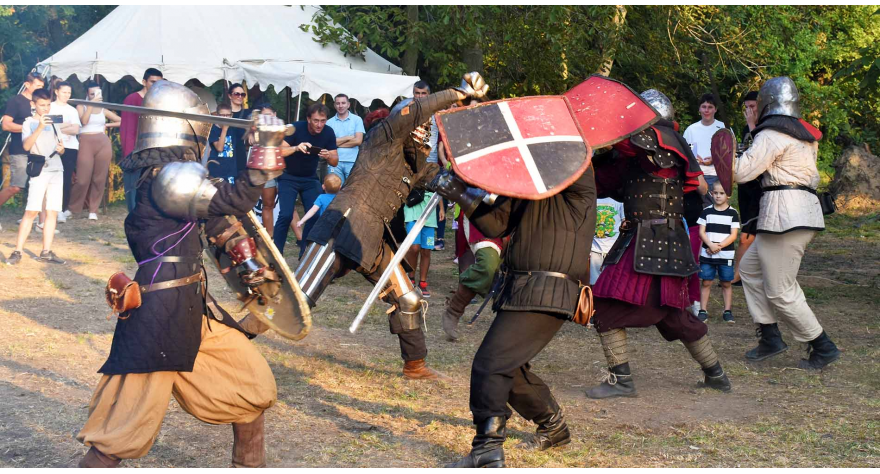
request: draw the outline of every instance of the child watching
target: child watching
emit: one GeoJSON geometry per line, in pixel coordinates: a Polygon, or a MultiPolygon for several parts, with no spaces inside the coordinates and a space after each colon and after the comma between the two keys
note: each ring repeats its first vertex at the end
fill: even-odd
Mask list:
{"type": "MultiPolygon", "coordinates": [[[[407,253],[407,260],[413,269],[419,268],[419,277],[418,286],[424,298],[430,298],[431,294],[426,282],[431,260],[431,254],[435,245],[434,239],[439,217],[436,213],[430,213],[419,235],[407,253]]],[[[408,234],[434,194],[425,191],[423,200],[412,206],[404,205],[404,220],[408,234]]],[[[439,219],[445,221],[445,210],[441,207],[439,219]]],[[[415,272],[408,276],[415,284],[415,272]]]]}
{"type": "Polygon", "coordinates": [[[717,272],[720,281],[725,309],[721,318],[726,322],[735,323],[731,309],[732,299],[732,288],[731,283],[734,277],[734,259],[735,251],[734,244],[740,224],[737,211],[729,205],[729,197],[719,182],[715,182],[712,186],[710,192],[714,205],[705,208],[697,222],[700,227],[699,235],[703,243],[700,251],[701,307],[697,317],[704,322],[708,319],[707,307],[711,288],[717,272]]]}
{"type": "Polygon", "coordinates": [[[328,173],[321,188],[326,192],[317,197],[313,206],[295,225],[300,228],[311,218],[316,214],[320,216],[332,201],[342,185],[342,179],[334,173],[328,173]]]}

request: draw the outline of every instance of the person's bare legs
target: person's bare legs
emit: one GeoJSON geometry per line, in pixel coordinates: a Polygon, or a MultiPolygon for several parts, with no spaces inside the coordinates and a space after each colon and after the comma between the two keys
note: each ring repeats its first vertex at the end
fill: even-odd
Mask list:
{"type": "Polygon", "coordinates": [[[724,310],[726,311],[731,310],[732,304],[732,286],[731,282],[720,281],[720,284],[722,288],[722,292],[724,304],[724,310]]]}
{"type": "Polygon", "coordinates": [[[419,269],[420,271],[420,281],[427,281],[428,271],[430,266],[432,249],[422,248],[421,247],[420,251],[421,260],[419,269]]]}
{"type": "Polygon", "coordinates": [[[11,197],[20,192],[21,188],[16,186],[10,186],[0,192],[0,206],[4,205],[11,197]]]}
{"type": "MultiPolygon", "coordinates": [[[[262,191],[262,201],[263,205],[262,210],[262,222],[270,237],[272,237],[274,232],[274,206],[277,193],[277,188],[273,187],[274,188],[264,188],[262,191]]],[[[295,224],[299,220],[294,220],[293,223],[294,231],[297,232],[295,224]]],[[[299,234],[296,234],[299,240],[301,240],[299,234]]],[[[296,216],[296,211],[293,215],[296,216]]]]}
{"type": "Polygon", "coordinates": [[[714,282],[714,280],[701,280],[701,310],[707,311],[708,306],[708,302],[711,290],[712,285],[714,282]]]}
{"type": "Polygon", "coordinates": [[[417,244],[413,244],[407,252],[405,259],[406,259],[413,271],[409,276],[411,280],[415,281],[415,271],[418,267],[418,263],[421,247],[417,244]]]}
{"type": "Polygon", "coordinates": [[[57,220],[57,211],[46,210],[46,219],[44,223],[43,238],[43,251],[50,251],[53,242],[57,220]]]}
{"type": "Polygon", "coordinates": [[[744,233],[740,234],[739,244],[735,251],[735,255],[734,278],[731,283],[735,283],[740,282],[739,265],[742,257],[755,240],[755,235],[744,233]]]}
{"type": "MultiPolygon", "coordinates": [[[[298,211],[295,207],[294,210],[291,224],[290,228],[294,231],[297,241],[302,241],[303,237],[303,229],[295,225],[300,219],[298,211]]],[[[314,215],[312,219],[316,218],[314,215]]]]}
{"type": "MultiPolygon", "coordinates": [[[[39,214],[39,211],[25,211],[25,212],[19,227],[16,245],[16,251],[20,252],[23,250],[23,246],[32,229],[33,223],[39,214]]],[[[54,235],[54,223],[50,234],[54,235]]],[[[44,241],[45,239],[45,231],[44,233],[44,241]]]]}

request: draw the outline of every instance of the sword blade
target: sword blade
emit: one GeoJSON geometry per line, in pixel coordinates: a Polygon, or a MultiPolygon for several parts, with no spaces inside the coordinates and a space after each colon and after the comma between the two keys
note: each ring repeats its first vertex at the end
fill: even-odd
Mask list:
{"type": "Polygon", "coordinates": [[[429,201],[426,207],[400,246],[371,292],[357,316],[352,323],[349,329],[351,333],[355,332],[380,293],[382,291],[397,267],[403,259],[419,234],[431,212],[433,212],[441,197],[439,193],[435,193],[429,201]]]}
{"type": "Polygon", "coordinates": [[[253,126],[253,121],[249,120],[190,113],[169,111],[160,109],[129,105],[104,102],[97,102],[74,99],[68,101],[72,106],[81,105],[135,113],[141,115],[153,115],[164,116],[200,122],[206,122],[223,126],[228,126],[236,128],[249,129],[253,126]]]}

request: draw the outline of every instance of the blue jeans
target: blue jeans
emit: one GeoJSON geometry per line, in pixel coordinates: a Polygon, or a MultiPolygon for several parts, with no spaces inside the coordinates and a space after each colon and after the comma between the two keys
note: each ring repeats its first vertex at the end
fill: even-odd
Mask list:
{"type": "Polygon", "coordinates": [[[337,166],[328,166],[328,173],[333,173],[338,175],[342,180],[342,184],[344,184],[350,174],[355,162],[343,162],[339,161],[337,166]]]}
{"type": "MultiPolygon", "coordinates": [[[[297,177],[285,173],[277,178],[277,183],[279,206],[279,214],[274,229],[273,239],[276,246],[282,254],[285,245],[295,206],[297,195],[301,196],[305,212],[309,211],[322,191],[320,181],[315,177],[297,177]]],[[[303,231],[303,241],[301,245],[300,254],[304,248],[304,241],[314,223],[319,218],[316,216],[305,223],[303,231]]]]}
{"type": "Polygon", "coordinates": [[[133,171],[123,171],[123,182],[125,199],[129,214],[134,210],[136,202],[136,192],[137,182],[140,176],[139,171],[144,171],[141,169],[133,171]]]}

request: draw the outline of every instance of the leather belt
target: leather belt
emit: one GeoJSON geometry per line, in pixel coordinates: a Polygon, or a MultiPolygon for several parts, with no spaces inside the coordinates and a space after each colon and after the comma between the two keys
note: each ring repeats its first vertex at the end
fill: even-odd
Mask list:
{"type": "Polygon", "coordinates": [[[185,286],[202,281],[204,281],[202,272],[183,278],[155,283],[151,285],[139,285],[141,293],[145,293],[155,291],[185,286]]]}
{"type": "Polygon", "coordinates": [[[200,263],[200,257],[196,256],[196,257],[170,256],[164,256],[150,261],[146,263],[194,263],[192,264],[200,263]]]}
{"type": "Polygon", "coordinates": [[[806,191],[811,193],[815,195],[818,195],[816,190],[807,186],[799,185],[779,185],[775,186],[762,187],[762,191],[766,192],[768,191],[791,190],[797,190],[806,191]]]}
{"type": "Polygon", "coordinates": [[[521,271],[511,270],[508,272],[517,275],[540,276],[545,276],[565,279],[575,283],[582,287],[582,283],[577,279],[569,275],[560,272],[544,271],[521,271]]]}

